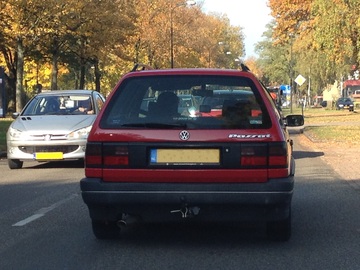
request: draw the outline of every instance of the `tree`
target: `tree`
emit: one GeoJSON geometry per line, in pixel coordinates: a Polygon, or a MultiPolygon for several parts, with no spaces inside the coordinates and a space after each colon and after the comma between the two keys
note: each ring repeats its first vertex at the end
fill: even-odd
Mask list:
{"type": "Polygon", "coordinates": [[[359,67],[360,54],[360,42],[359,29],[360,25],[359,16],[360,2],[357,0],[334,0],[330,1],[320,0],[315,0],[313,6],[313,13],[317,16],[314,32],[314,38],[317,45],[317,49],[324,52],[329,58],[328,68],[332,68],[332,63],[334,63],[341,68],[340,73],[344,72],[344,68],[341,67],[344,63],[348,64],[347,70],[349,71],[349,65],[355,65],[359,67]]]}
{"type": "Polygon", "coordinates": [[[359,66],[359,55],[360,47],[358,10],[360,9],[360,2],[357,0],[285,0],[269,0],[269,4],[276,22],[273,35],[275,44],[284,44],[293,38],[293,51],[297,56],[298,64],[297,68],[302,72],[307,73],[314,79],[316,87],[322,88],[328,84],[340,79],[349,72],[351,66],[359,66]]]}
{"type": "Polygon", "coordinates": [[[259,54],[259,59],[257,60],[257,64],[261,69],[263,74],[261,80],[267,85],[271,85],[290,84],[290,80],[293,76],[292,75],[294,64],[294,57],[292,49],[291,44],[285,43],[278,43],[274,42],[273,36],[274,36],[273,32],[275,28],[275,20],[266,26],[266,30],[263,34],[263,40],[257,43],[255,47],[255,51],[259,54]]]}
{"type": "Polygon", "coordinates": [[[187,7],[184,2],[169,0],[36,0],[2,0],[0,4],[0,49],[1,55],[0,62],[6,64],[6,78],[9,89],[9,96],[16,104],[16,111],[21,110],[25,94],[30,96],[39,90],[42,84],[45,89],[88,88],[104,91],[105,96],[124,73],[130,70],[135,62],[143,62],[158,68],[170,67],[173,51],[175,67],[208,67],[237,68],[236,60],[243,56],[244,50],[242,28],[235,26],[231,26],[228,18],[224,15],[203,13],[200,6],[187,7]],[[173,40],[173,50],[169,47],[173,40]]]}

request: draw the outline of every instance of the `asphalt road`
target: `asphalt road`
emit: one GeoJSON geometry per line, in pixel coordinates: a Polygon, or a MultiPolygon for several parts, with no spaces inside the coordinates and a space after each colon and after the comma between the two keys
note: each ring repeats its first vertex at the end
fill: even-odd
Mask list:
{"type": "Polygon", "coordinates": [[[24,168],[20,170],[9,170],[5,158],[0,161],[0,270],[15,269],[145,269],[276,269],[358,269],[360,264],[360,197],[359,191],[343,180],[321,159],[322,152],[305,150],[296,143],[298,135],[292,135],[295,141],[296,173],[296,188],[293,201],[293,234],[290,241],[283,243],[271,242],[265,238],[264,226],[260,224],[211,224],[207,226],[165,225],[144,226],[127,228],[122,240],[106,241],[96,240],[92,233],[87,209],[80,196],[79,179],[83,177],[82,163],[60,163],[54,164],[24,163],[24,168]]]}

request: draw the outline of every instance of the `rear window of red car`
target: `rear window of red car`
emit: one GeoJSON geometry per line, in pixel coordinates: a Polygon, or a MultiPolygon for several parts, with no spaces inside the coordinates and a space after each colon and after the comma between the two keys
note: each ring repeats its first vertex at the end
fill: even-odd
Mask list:
{"type": "Polygon", "coordinates": [[[149,129],[174,128],[199,129],[262,129],[271,127],[271,121],[265,105],[256,86],[250,78],[235,76],[178,75],[167,75],[163,76],[136,76],[125,79],[119,86],[105,110],[99,126],[104,129],[141,128],[149,129]]]}

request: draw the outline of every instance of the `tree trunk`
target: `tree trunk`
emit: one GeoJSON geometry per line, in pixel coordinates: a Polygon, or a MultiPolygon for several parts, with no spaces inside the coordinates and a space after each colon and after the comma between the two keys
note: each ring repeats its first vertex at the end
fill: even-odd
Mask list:
{"type": "Polygon", "coordinates": [[[52,64],[51,81],[51,90],[58,90],[57,80],[58,72],[58,68],[57,53],[55,52],[52,57],[52,64]]]}
{"type": "Polygon", "coordinates": [[[95,89],[96,91],[100,92],[100,87],[101,73],[99,68],[99,64],[97,59],[94,64],[95,81],[95,89]]]}
{"type": "Polygon", "coordinates": [[[16,75],[17,55],[16,51],[12,55],[11,51],[4,48],[1,48],[1,52],[6,63],[7,68],[8,70],[8,74],[4,73],[5,77],[5,81],[7,109],[8,112],[15,112],[16,110],[16,75]]]}
{"type": "Polygon", "coordinates": [[[85,87],[85,71],[86,73],[85,63],[83,62],[85,62],[82,58],[81,60],[80,75],[79,89],[84,89],[85,87]]]}
{"type": "Polygon", "coordinates": [[[22,102],[23,90],[24,60],[24,54],[23,41],[21,37],[18,37],[17,42],[17,58],[16,85],[16,111],[19,112],[22,110],[23,106],[22,102]]]}

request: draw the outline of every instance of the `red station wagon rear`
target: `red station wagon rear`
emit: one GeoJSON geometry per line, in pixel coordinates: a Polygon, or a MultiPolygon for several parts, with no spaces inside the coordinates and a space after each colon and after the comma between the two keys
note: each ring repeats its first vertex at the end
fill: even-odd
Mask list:
{"type": "MultiPolygon", "coordinates": [[[[292,155],[292,143],[286,129],[286,121],[280,114],[268,92],[249,71],[205,69],[173,69],[168,70],[147,70],[131,72],[124,76],[107,99],[103,109],[94,124],[88,139],[85,162],[85,178],[81,180],[82,198],[89,208],[94,235],[99,238],[112,238],[118,236],[120,225],[134,219],[144,222],[178,221],[183,220],[207,222],[215,220],[228,221],[266,221],[268,237],[278,240],[289,240],[291,233],[291,201],[293,192],[295,165],[292,155]],[[180,97],[185,95],[197,101],[191,106],[179,108],[180,97]]],[[[289,125],[302,125],[304,119],[300,116],[288,116],[289,125]]]]}

